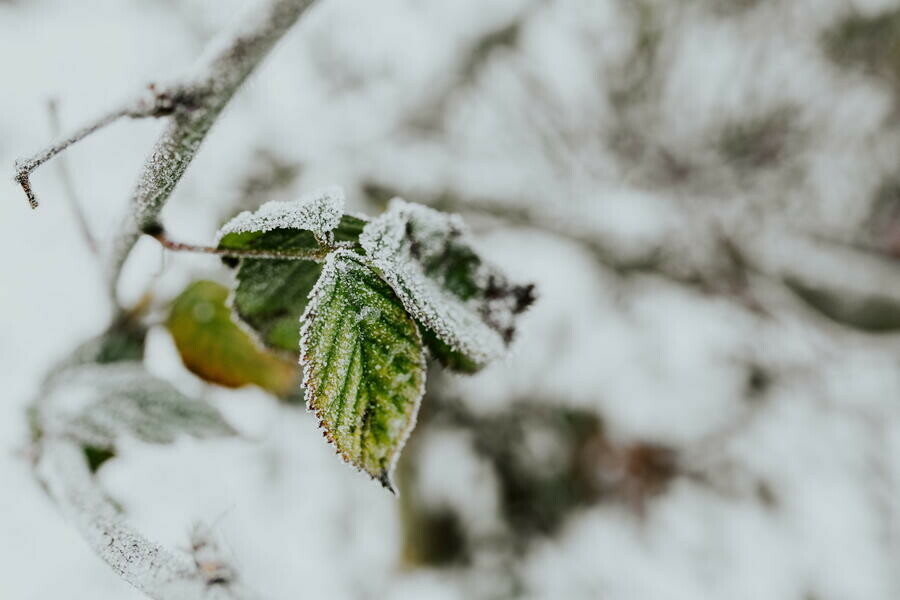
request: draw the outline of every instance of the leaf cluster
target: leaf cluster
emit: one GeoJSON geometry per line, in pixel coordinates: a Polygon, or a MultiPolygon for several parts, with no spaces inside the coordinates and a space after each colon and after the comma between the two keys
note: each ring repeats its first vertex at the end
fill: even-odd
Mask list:
{"type": "Polygon", "coordinates": [[[225,262],[235,268],[234,287],[230,300],[232,318],[270,352],[297,356],[302,367],[307,407],[317,415],[324,434],[344,459],[393,490],[391,473],[405,441],[413,427],[424,390],[428,355],[455,372],[474,373],[502,355],[515,336],[516,319],[534,300],[534,286],[513,284],[503,273],[479,255],[461,218],[395,198],[383,214],[373,219],[344,212],[344,197],[340,188],[328,188],[290,202],[269,202],[254,212],[243,212],[221,227],[216,240],[219,250],[235,252],[225,262]],[[240,256],[246,250],[271,252],[272,259],[259,253],[240,256]]]}

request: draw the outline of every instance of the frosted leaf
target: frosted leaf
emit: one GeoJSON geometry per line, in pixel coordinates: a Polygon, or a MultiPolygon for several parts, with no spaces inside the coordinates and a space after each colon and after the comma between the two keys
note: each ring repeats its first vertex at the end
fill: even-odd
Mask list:
{"type": "Polygon", "coordinates": [[[73,368],[58,379],[42,407],[42,423],[46,434],[73,439],[84,445],[107,449],[113,448],[117,439],[123,435],[130,435],[150,443],[170,443],[180,435],[189,435],[201,438],[236,434],[234,430],[214,407],[203,401],[185,396],[168,383],[149,374],[140,363],[126,362],[103,365],[89,365],[73,368]]]}
{"type": "Polygon", "coordinates": [[[253,330],[261,341],[268,347],[296,354],[299,347],[299,319],[306,307],[309,294],[321,271],[321,265],[310,261],[243,259],[236,274],[237,284],[231,299],[234,315],[253,330]]]}
{"type": "MultiPolygon", "coordinates": [[[[356,243],[366,221],[362,216],[342,215],[343,193],[338,187],[328,189],[292,202],[269,202],[254,213],[245,212],[233,219],[219,231],[218,247],[240,250],[267,250],[287,252],[322,250],[315,236],[333,235],[335,243],[356,243]]],[[[321,270],[321,265],[310,260],[278,259],[244,259],[239,260],[236,275],[237,284],[231,301],[236,317],[259,335],[260,340],[268,347],[295,353],[299,345],[299,318],[306,306],[308,296],[321,270]]]]}
{"type": "Polygon", "coordinates": [[[392,290],[360,256],[348,250],[338,250],[328,257],[304,315],[301,333],[301,354],[308,407],[318,416],[325,435],[347,462],[366,472],[392,491],[392,471],[408,435],[414,426],[425,383],[425,354],[418,328],[392,290]]]}
{"type": "Polygon", "coordinates": [[[217,238],[219,243],[228,235],[233,234],[266,232],[277,229],[293,229],[306,230],[316,234],[324,234],[338,227],[343,213],[344,193],[341,187],[333,186],[303,196],[293,201],[271,201],[264,204],[254,212],[244,211],[233,218],[220,229],[217,238]]]}
{"type": "Polygon", "coordinates": [[[391,201],[388,211],[365,226],[359,241],[411,314],[426,327],[424,337],[431,350],[445,365],[462,371],[473,372],[504,353],[515,333],[515,317],[533,302],[533,285],[511,285],[505,276],[480,258],[469,243],[467,229],[459,216],[445,214],[423,206],[409,203],[398,198],[391,201]]]}

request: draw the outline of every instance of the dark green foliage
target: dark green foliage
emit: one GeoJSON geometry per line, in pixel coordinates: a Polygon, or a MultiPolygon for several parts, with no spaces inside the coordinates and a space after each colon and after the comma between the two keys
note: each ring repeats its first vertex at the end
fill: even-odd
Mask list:
{"type": "Polygon", "coordinates": [[[458,372],[469,374],[474,374],[480,370],[481,366],[463,353],[456,351],[445,342],[436,336],[432,330],[419,323],[419,327],[422,335],[423,341],[433,357],[437,360],[445,367],[458,372]]]}
{"type": "MultiPolygon", "coordinates": [[[[236,276],[237,283],[233,299],[233,307],[238,317],[258,333],[263,343],[272,348],[297,354],[299,345],[299,319],[306,307],[308,295],[320,274],[322,266],[315,262],[306,260],[268,259],[245,259],[240,260],[236,276]]],[[[254,231],[228,234],[222,237],[219,244],[221,248],[288,251],[295,250],[318,250],[319,246],[312,231],[299,229],[275,229],[265,232],[254,231]]],[[[363,219],[345,214],[334,234],[336,242],[356,242],[365,224],[363,219]]]]}
{"type": "Polygon", "coordinates": [[[474,251],[465,226],[458,216],[445,214],[423,206],[408,203],[398,198],[393,200],[388,211],[368,224],[360,240],[362,247],[410,313],[445,346],[430,345],[432,352],[450,366],[464,361],[446,359],[445,347],[465,357],[465,365],[481,367],[504,353],[515,334],[515,317],[534,301],[533,286],[513,284],[493,266],[485,263],[474,251]]]}
{"type": "Polygon", "coordinates": [[[299,343],[300,317],[307,306],[308,296],[321,272],[321,265],[315,262],[299,260],[265,260],[243,259],[239,269],[232,304],[237,316],[255,330],[267,346],[294,354],[298,353],[299,343]]]}
{"type": "MultiPolygon", "coordinates": [[[[343,191],[331,187],[291,202],[271,202],[235,217],[220,229],[219,248],[236,251],[230,263],[237,266],[235,291],[231,299],[235,317],[255,332],[266,346],[289,352],[299,351],[304,374],[304,394],[309,408],[317,413],[324,435],[334,444],[343,458],[393,490],[391,473],[407,437],[414,425],[425,381],[425,344],[440,363],[459,372],[473,373],[504,352],[514,335],[516,317],[534,301],[533,285],[515,285],[474,251],[461,218],[395,199],[386,213],[372,221],[343,213],[343,191]]],[[[220,379],[234,375],[239,369],[206,349],[191,359],[220,379]]]]}

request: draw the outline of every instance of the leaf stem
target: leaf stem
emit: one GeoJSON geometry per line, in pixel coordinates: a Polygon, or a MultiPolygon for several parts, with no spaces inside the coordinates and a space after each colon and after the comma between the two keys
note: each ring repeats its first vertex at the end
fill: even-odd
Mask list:
{"type": "Polygon", "coordinates": [[[195,252],[227,257],[278,260],[305,260],[322,262],[332,249],[328,247],[320,247],[316,249],[304,250],[300,249],[294,250],[241,249],[233,249],[190,244],[172,240],[163,232],[148,233],[163,246],[168,249],[175,251],[195,252]]]}

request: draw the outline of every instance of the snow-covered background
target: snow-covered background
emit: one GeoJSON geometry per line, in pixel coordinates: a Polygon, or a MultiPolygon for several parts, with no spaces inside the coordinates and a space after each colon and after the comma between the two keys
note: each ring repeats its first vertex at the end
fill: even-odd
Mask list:
{"type": "MultiPolygon", "coordinates": [[[[98,472],[102,483],[140,529],[171,548],[187,549],[192,526],[204,522],[221,541],[243,582],[266,598],[510,598],[864,600],[900,598],[900,262],[900,4],[895,0],[319,0],[229,106],[163,214],[171,237],[205,244],[233,212],[334,182],[344,186],[353,209],[376,215],[392,194],[465,214],[489,257],[522,280],[535,280],[540,294],[508,359],[469,379],[432,371],[420,422],[400,464],[400,500],[340,463],[303,409],[282,404],[257,389],[230,391],[208,387],[183,369],[166,331],[154,328],[148,341],[148,367],[187,393],[209,397],[244,435],[242,440],[184,441],[163,448],[133,441],[98,472]]],[[[23,451],[29,434],[24,412],[51,363],[105,327],[110,314],[97,262],[83,244],[52,163],[33,177],[44,206],[33,213],[11,180],[13,162],[50,140],[47,100],[57,98],[63,123],[71,127],[185,68],[249,0],[0,0],[0,163],[9,175],[0,191],[0,599],[141,598],[96,557],[37,485],[23,451]]],[[[67,154],[92,231],[107,242],[124,214],[131,187],[161,123],[116,123],[67,154]]],[[[150,288],[164,301],[197,276],[228,281],[229,274],[214,257],[164,255],[153,240],[141,240],[119,291],[128,303],[150,288]]]]}

